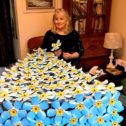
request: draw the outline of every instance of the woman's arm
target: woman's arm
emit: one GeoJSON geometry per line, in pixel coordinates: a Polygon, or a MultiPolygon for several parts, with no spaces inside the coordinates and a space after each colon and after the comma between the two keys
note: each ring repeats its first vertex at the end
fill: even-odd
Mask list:
{"type": "Polygon", "coordinates": [[[79,57],[83,56],[84,54],[84,47],[82,43],[82,41],[78,32],[75,32],[75,37],[76,41],[75,46],[77,52],[79,53],[79,57]]]}
{"type": "Polygon", "coordinates": [[[54,39],[52,32],[50,30],[46,32],[44,36],[43,41],[41,47],[41,48],[46,49],[47,49],[48,52],[52,51],[51,50],[51,45],[53,40],[54,42],[53,38],[54,39]]]}
{"type": "Polygon", "coordinates": [[[70,53],[66,52],[63,52],[63,57],[65,60],[74,59],[78,58],[79,57],[79,53],[77,52],[70,53]]]}

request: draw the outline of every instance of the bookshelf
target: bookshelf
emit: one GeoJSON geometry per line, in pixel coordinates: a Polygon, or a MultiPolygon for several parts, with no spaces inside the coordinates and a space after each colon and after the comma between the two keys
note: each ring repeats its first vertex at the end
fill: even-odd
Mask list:
{"type": "Polygon", "coordinates": [[[72,23],[74,28],[79,32],[82,39],[85,50],[85,54],[84,55],[81,59],[81,63],[80,63],[84,70],[89,69],[95,65],[97,65],[100,67],[101,67],[105,66],[108,60],[109,51],[108,50],[103,48],[104,36],[107,31],[108,33],[109,27],[110,18],[111,6],[111,0],[63,0],[63,8],[68,11],[72,18],[72,23]]]}

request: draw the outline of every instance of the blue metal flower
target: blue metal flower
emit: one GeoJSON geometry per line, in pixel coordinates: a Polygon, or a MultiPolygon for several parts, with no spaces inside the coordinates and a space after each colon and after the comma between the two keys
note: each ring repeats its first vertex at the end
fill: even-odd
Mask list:
{"type": "Polygon", "coordinates": [[[38,120],[41,120],[42,122],[43,123],[46,117],[46,116],[45,112],[41,109],[41,105],[40,107],[41,102],[40,98],[37,96],[32,98],[31,99],[31,103],[29,102],[24,103],[23,106],[24,110],[25,110],[29,111],[27,115],[27,118],[30,123],[31,126],[35,124],[36,124],[37,119],[38,120]]]}
{"type": "Polygon", "coordinates": [[[27,114],[27,112],[20,107],[22,107],[22,103],[18,101],[15,101],[14,104],[14,106],[11,101],[4,101],[3,104],[4,109],[6,109],[6,111],[3,111],[1,114],[1,120],[2,124],[6,125],[7,126],[11,125],[15,125],[19,123],[22,124],[21,120],[24,118],[26,118],[27,114]]]}
{"type": "Polygon", "coordinates": [[[96,92],[94,95],[94,99],[92,96],[93,106],[89,109],[91,109],[92,113],[96,115],[100,115],[99,116],[104,114],[105,112],[106,114],[106,109],[108,105],[109,101],[109,98],[105,95],[101,93],[103,92],[96,92]]]}

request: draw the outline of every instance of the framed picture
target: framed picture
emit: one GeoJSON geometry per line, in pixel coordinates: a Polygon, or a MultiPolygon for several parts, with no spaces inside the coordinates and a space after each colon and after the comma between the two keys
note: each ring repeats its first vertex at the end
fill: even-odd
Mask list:
{"type": "Polygon", "coordinates": [[[24,2],[24,4],[23,4],[25,8],[25,12],[45,12],[54,11],[55,7],[56,9],[57,3],[58,0],[23,0],[24,2]]]}
{"type": "Polygon", "coordinates": [[[26,9],[54,9],[55,7],[55,5],[54,0],[26,0],[26,9]]]}

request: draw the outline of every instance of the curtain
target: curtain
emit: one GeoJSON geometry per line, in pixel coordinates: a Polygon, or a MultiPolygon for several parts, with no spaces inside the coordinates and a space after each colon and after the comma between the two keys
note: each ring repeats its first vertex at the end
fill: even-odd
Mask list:
{"type": "Polygon", "coordinates": [[[16,60],[15,59],[14,53],[13,38],[11,24],[10,8],[10,5],[9,0],[0,0],[0,66],[9,66],[11,64],[15,63],[16,60]]]}

